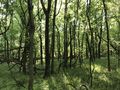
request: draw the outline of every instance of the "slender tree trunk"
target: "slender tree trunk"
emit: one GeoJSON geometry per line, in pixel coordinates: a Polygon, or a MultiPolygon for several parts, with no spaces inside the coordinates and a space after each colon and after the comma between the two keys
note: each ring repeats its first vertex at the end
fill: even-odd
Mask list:
{"type": "MultiPolygon", "coordinates": [[[[95,32],[95,41],[94,45],[95,51],[95,58],[98,58],[98,41],[97,32],[95,32]]],[[[96,27],[96,29],[97,29],[97,28],[96,27]]]]}
{"type": "Polygon", "coordinates": [[[102,36],[102,21],[101,23],[100,32],[99,36],[98,49],[98,57],[100,60],[101,54],[101,48],[102,36]]]}
{"type": "Polygon", "coordinates": [[[57,4],[57,0],[55,0],[54,12],[53,19],[53,25],[52,38],[52,56],[51,69],[51,73],[54,73],[54,56],[55,44],[55,30],[56,18],[56,10],[57,4]]]}
{"type": "Polygon", "coordinates": [[[74,38],[73,42],[74,50],[73,48],[74,52],[73,50],[74,54],[74,60],[76,56],[76,49],[75,51],[76,47],[76,21],[74,19],[73,24],[74,22],[73,31],[73,38],[74,36],[73,40],[74,38]]]}
{"type": "Polygon", "coordinates": [[[52,0],[48,0],[47,9],[45,7],[43,0],[41,0],[42,7],[45,15],[45,20],[46,18],[45,23],[45,69],[44,78],[51,76],[50,75],[50,60],[49,47],[49,21],[51,8],[51,4],[52,0]]]}
{"type": "Polygon", "coordinates": [[[60,50],[60,33],[61,32],[57,31],[57,45],[58,57],[58,62],[60,59],[60,55],[61,57],[60,50]]]}
{"type": "MultiPolygon", "coordinates": [[[[42,49],[43,48],[43,43],[42,43],[42,35],[40,34],[39,39],[40,39],[40,60],[41,60],[41,65],[43,65],[43,50],[42,49]]],[[[41,32],[40,32],[41,33],[41,32]]]]}
{"type": "Polygon", "coordinates": [[[34,35],[35,27],[34,23],[33,10],[32,0],[29,0],[27,1],[28,5],[28,16],[29,14],[28,18],[29,20],[28,21],[28,25],[29,39],[29,46],[30,44],[29,53],[29,79],[28,90],[33,90],[34,74],[33,76],[34,72],[34,52],[33,54],[34,49],[33,51],[34,45],[34,35]]]}
{"type": "Polygon", "coordinates": [[[28,55],[29,51],[28,53],[29,49],[29,43],[28,38],[29,38],[28,34],[28,30],[26,28],[25,37],[25,42],[23,54],[21,62],[23,74],[24,72],[26,75],[26,65],[27,61],[28,57],[27,59],[28,55]]]}
{"type": "Polygon", "coordinates": [[[72,60],[73,56],[72,43],[72,33],[71,24],[71,22],[69,26],[70,36],[70,68],[72,65],[72,60]]]}
{"type": "Polygon", "coordinates": [[[80,43],[81,45],[80,38],[80,32],[78,30],[78,49],[79,47],[78,55],[78,59],[81,67],[83,59],[83,54],[82,56],[83,52],[82,54],[80,47],[81,49],[80,43]]]}
{"type": "MultiPolygon", "coordinates": [[[[40,42],[39,40],[40,44],[40,60],[42,66],[43,64],[43,48],[42,50],[43,46],[42,34],[42,30],[41,25],[40,23],[39,34],[39,38],[40,42]]],[[[40,9],[39,11],[40,6],[39,8],[40,4],[40,1],[38,1],[38,8],[37,6],[38,12],[38,18],[41,23],[42,17],[42,15],[40,15],[40,9]]]]}
{"type": "Polygon", "coordinates": [[[68,67],[67,66],[68,59],[67,61],[68,54],[68,50],[67,39],[67,22],[68,24],[67,19],[67,8],[68,0],[65,0],[65,4],[64,17],[64,59],[63,57],[64,61],[64,67],[68,67]]]}
{"type": "MultiPolygon", "coordinates": [[[[21,65],[21,67],[20,67],[20,72],[22,67],[22,70],[24,74],[26,74],[26,70],[27,68],[26,68],[27,65],[26,65],[27,64],[27,60],[28,60],[28,54],[29,52],[28,51],[29,51],[29,40],[28,40],[28,26],[27,26],[27,18],[26,18],[26,15],[22,5],[24,2],[22,2],[23,0],[19,0],[19,3],[20,3],[20,8],[22,12],[19,14],[22,25],[20,25],[20,26],[23,31],[22,31],[22,34],[24,31],[25,30],[25,44],[24,44],[24,49],[22,53],[22,59],[20,59],[20,47],[19,47],[19,50],[18,53],[19,55],[18,55],[18,58],[19,58],[21,65]],[[21,13],[23,13],[21,14],[21,13]]],[[[20,43],[21,43],[23,37],[20,37],[21,38],[20,43]]],[[[22,35],[21,35],[22,36],[22,35]]],[[[20,46],[21,46],[21,45],[20,46]]]]}
{"type": "MultiPolygon", "coordinates": [[[[22,29],[19,39],[19,45],[18,56],[18,60],[21,64],[22,65],[21,59],[22,55],[21,57],[21,53],[22,41],[23,31],[22,29]]],[[[20,66],[19,71],[21,71],[21,67],[20,66]]]]}
{"type": "Polygon", "coordinates": [[[111,71],[110,58],[110,49],[109,48],[110,42],[109,29],[108,23],[107,12],[107,7],[105,3],[105,0],[101,0],[103,1],[103,7],[104,5],[103,9],[104,8],[105,17],[105,21],[107,32],[107,52],[108,56],[107,54],[108,62],[108,71],[111,71]]]}
{"type": "Polygon", "coordinates": [[[45,54],[46,52],[45,57],[45,73],[44,77],[46,77],[50,75],[50,60],[49,47],[49,13],[47,13],[46,18],[45,32],[45,54]]]}
{"type": "Polygon", "coordinates": [[[9,43],[6,33],[4,34],[5,44],[5,59],[9,65],[10,62],[9,57],[9,43]]]}
{"type": "Polygon", "coordinates": [[[93,77],[92,72],[92,61],[93,63],[95,58],[94,53],[94,41],[93,30],[91,26],[90,14],[91,8],[90,10],[91,4],[91,0],[87,0],[87,9],[86,14],[88,22],[89,30],[90,30],[90,34],[91,38],[90,37],[91,41],[89,41],[89,37],[87,33],[87,40],[89,52],[90,58],[89,58],[90,72],[90,85],[92,88],[93,80],[92,82],[93,77]]]}
{"type": "MultiPolygon", "coordinates": [[[[76,11],[77,12],[76,17],[77,21],[76,19],[76,29],[78,29],[77,33],[77,37],[78,41],[77,39],[78,43],[77,41],[78,45],[78,49],[79,47],[78,52],[78,59],[80,63],[82,59],[81,56],[82,56],[80,50],[81,46],[80,48],[81,41],[80,43],[80,30],[79,32],[80,28],[80,24],[79,17],[79,12],[81,0],[77,0],[76,3],[77,4],[76,11]]],[[[80,65],[82,64],[81,62],[80,65]]]]}

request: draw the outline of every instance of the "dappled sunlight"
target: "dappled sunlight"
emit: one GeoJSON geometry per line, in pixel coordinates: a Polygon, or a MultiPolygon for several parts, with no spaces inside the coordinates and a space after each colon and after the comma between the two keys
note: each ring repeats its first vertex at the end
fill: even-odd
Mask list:
{"type": "Polygon", "coordinates": [[[66,75],[64,73],[63,75],[63,79],[64,83],[69,83],[69,81],[66,75]]]}
{"type": "Polygon", "coordinates": [[[102,75],[98,76],[99,79],[104,81],[108,83],[112,83],[109,79],[105,74],[100,74],[102,75]]]}
{"type": "MultiPolygon", "coordinates": [[[[86,64],[87,65],[86,67],[79,68],[79,67],[72,69],[66,69],[65,72],[61,72],[58,74],[56,74],[52,76],[47,79],[43,79],[42,76],[44,74],[35,75],[34,88],[34,90],[74,90],[72,86],[71,86],[67,84],[71,84],[75,86],[76,87],[81,87],[79,86],[83,84],[87,85],[88,84],[87,82],[89,81],[87,81],[89,77],[89,73],[87,69],[85,68],[89,68],[87,66],[89,66],[90,65],[86,64]]],[[[110,72],[107,72],[107,69],[103,66],[95,63],[95,65],[94,63],[95,69],[93,75],[94,75],[93,78],[94,76],[93,84],[94,84],[93,86],[95,89],[92,90],[96,90],[96,88],[98,89],[97,90],[105,89],[106,86],[107,89],[105,90],[111,90],[112,86],[117,86],[118,89],[119,87],[119,85],[118,85],[120,77],[120,68],[116,71],[114,70],[110,72]],[[97,87],[95,86],[99,86],[97,87]],[[104,88],[101,88],[102,87],[104,88]]],[[[0,77],[0,85],[4,86],[7,85],[11,85],[4,88],[2,89],[5,90],[9,88],[12,88],[12,90],[16,90],[17,86],[15,86],[15,82],[14,81],[11,77],[9,71],[5,70],[7,71],[2,72],[1,73],[0,75],[3,77],[0,77]]],[[[15,72],[12,72],[16,74],[16,78],[18,78],[20,80],[25,80],[25,86],[27,86],[27,82],[26,78],[29,78],[21,73],[18,73],[14,71],[15,72]]],[[[0,70],[1,70],[3,71],[3,70],[8,68],[6,64],[4,64],[0,66],[1,67],[0,70]]],[[[22,90],[27,90],[23,88],[22,90]]],[[[17,69],[12,69],[15,70],[17,69]]]]}
{"type": "Polygon", "coordinates": [[[55,79],[52,75],[50,78],[51,83],[55,85],[56,84],[55,79]]]}
{"type": "Polygon", "coordinates": [[[117,71],[120,76],[120,68],[118,68],[117,71]]]}
{"type": "Polygon", "coordinates": [[[0,29],[1,27],[0,36],[0,90],[120,90],[120,66],[119,68],[120,60],[120,18],[119,20],[120,12],[120,0],[1,0],[0,3],[0,29]]]}
{"type": "Polygon", "coordinates": [[[103,67],[99,65],[95,64],[95,72],[101,73],[99,72],[103,71],[103,67]]]}
{"type": "Polygon", "coordinates": [[[47,82],[48,81],[43,81],[40,88],[42,88],[44,90],[49,90],[49,86],[47,82]]]}
{"type": "Polygon", "coordinates": [[[101,65],[95,64],[94,63],[94,67],[91,67],[95,69],[93,70],[98,73],[104,73],[108,72],[107,68],[101,65]]]}
{"type": "Polygon", "coordinates": [[[41,80],[41,82],[40,80],[38,84],[38,82],[34,85],[34,89],[37,90],[42,90],[40,89],[45,90],[49,90],[49,85],[47,80],[41,80]]]}

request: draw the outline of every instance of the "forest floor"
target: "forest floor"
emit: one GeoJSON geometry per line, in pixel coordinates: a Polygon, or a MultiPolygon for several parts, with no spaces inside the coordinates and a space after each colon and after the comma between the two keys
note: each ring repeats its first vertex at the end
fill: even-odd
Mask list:
{"type": "MultiPolygon", "coordinates": [[[[56,74],[55,74],[50,77],[46,79],[43,79],[43,71],[38,71],[34,78],[34,90],[87,90],[83,88],[80,88],[81,85],[86,85],[88,88],[88,90],[120,90],[120,68],[118,68],[117,63],[117,58],[116,60],[113,56],[111,59],[111,72],[108,72],[107,67],[107,58],[103,58],[96,60],[94,64],[93,79],[93,84],[91,88],[90,85],[89,65],[88,60],[84,60],[84,62],[81,67],[80,67],[79,63],[76,67],[70,69],[70,68],[63,70],[61,69],[59,73],[58,73],[56,68],[55,72],[56,70],[56,74]]],[[[27,88],[28,76],[23,74],[23,73],[18,72],[18,68],[17,67],[12,69],[12,72],[9,71],[9,68],[7,64],[3,63],[4,64],[0,64],[0,90],[27,90],[27,88]],[[20,81],[16,83],[14,80],[14,76],[17,81],[20,81]],[[25,87],[21,87],[22,83],[25,87]]],[[[10,67],[12,66],[11,64],[10,67]]]]}

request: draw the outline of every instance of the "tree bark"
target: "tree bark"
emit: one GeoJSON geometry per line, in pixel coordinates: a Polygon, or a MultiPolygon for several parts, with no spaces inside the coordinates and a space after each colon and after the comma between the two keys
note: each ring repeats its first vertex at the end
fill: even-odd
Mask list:
{"type": "Polygon", "coordinates": [[[51,73],[54,73],[54,56],[55,44],[55,29],[56,17],[56,10],[57,4],[57,0],[55,0],[54,12],[53,17],[53,25],[52,38],[52,56],[51,69],[51,73]]]}
{"type": "Polygon", "coordinates": [[[103,4],[104,11],[105,15],[105,21],[107,32],[107,52],[108,64],[108,71],[111,71],[110,58],[110,52],[109,48],[110,42],[109,29],[108,23],[107,12],[107,8],[105,2],[105,0],[102,0],[103,4]]]}
{"type": "Polygon", "coordinates": [[[51,4],[52,0],[48,0],[48,2],[47,9],[46,9],[44,4],[43,1],[44,0],[41,0],[41,4],[45,15],[45,20],[46,18],[45,23],[45,69],[44,78],[51,76],[50,75],[50,60],[49,47],[49,21],[51,8],[51,4]]]}
{"type": "Polygon", "coordinates": [[[64,63],[64,67],[67,67],[67,63],[68,59],[67,61],[68,54],[68,50],[67,46],[68,48],[67,41],[67,8],[68,0],[65,0],[65,4],[64,17],[64,57],[63,55],[64,63]]]}
{"type": "Polygon", "coordinates": [[[34,74],[33,76],[34,70],[34,54],[33,56],[34,52],[33,54],[34,49],[33,51],[34,45],[34,35],[35,27],[34,23],[33,10],[32,0],[28,0],[27,2],[28,6],[28,25],[29,39],[29,48],[30,46],[29,51],[29,79],[28,90],[33,90],[34,74]]]}

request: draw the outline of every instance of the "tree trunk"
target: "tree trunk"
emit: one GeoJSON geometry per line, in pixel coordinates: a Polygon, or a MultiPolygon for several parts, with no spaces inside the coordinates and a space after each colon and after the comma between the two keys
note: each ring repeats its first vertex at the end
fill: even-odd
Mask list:
{"type": "Polygon", "coordinates": [[[99,36],[98,39],[99,37],[98,48],[98,57],[100,60],[101,54],[101,48],[102,36],[102,21],[101,24],[99,36]]]}
{"type": "Polygon", "coordinates": [[[34,43],[34,35],[35,27],[34,23],[33,10],[32,0],[28,0],[27,4],[28,2],[28,16],[29,14],[28,18],[29,20],[28,21],[28,25],[29,39],[29,48],[30,46],[29,51],[29,79],[28,90],[33,90],[33,85],[34,79],[33,78],[34,74],[33,76],[34,70],[34,54],[33,56],[34,52],[33,54],[34,49],[33,51],[34,43]]]}
{"type": "MultiPolygon", "coordinates": [[[[40,34],[39,39],[40,39],[40,60],[41,60],[41,65],[43,65],[43,50],[42,49],[43,48],[43,43],[42,43],[42,35],[40,34]]],[[[41,33],[41,32],[40,32],[41,33]]]]}
{"type": "Polygon", "coordinates": [[[58,62],[60,59],[60,55],[61,57],[60,50],[60,33],[61,32],[57,31],[57,45],[58,57],[58,62]]]}
{"type": "Polygon", "coordinates": [[[68,2],[69,1],[65,0],[65,4],[64,17],[64,54],[63,58],[64,60],[64,67],[67,67],[67,63],[68,59],[67,61],[68,54],[68,50],[67,46],[68,48],[67,43],[67,22],[68,24],[67,19],[67,6],[68,2]]]}
{"type": "Polygon", "coordinates": [[[50,60],[49,47],[49,21],[51,8],[51,4],[52,0],[49,0],[48,2],[47,9],[46,9],[44,4],[43,1],[44,0],[41,0],[42,7],[45,15],[45,20],[46,18],[45,23],[45,69],[44,78],[51,76],[50,75],[50,60]]]}
{"type": "Polygon", "coordinates": [[[72,65],[73,52],[72,49],[72,33],[71,24],[71,22],[69,26],[70,36],[70,69],[72,65]]]}
{"type": "Polygon", "coordinates": [[[108,62],[108,71],[111,71],[110,58],[110,53],[109,46],[110,42],[109,29],[108,23],[107,12],[107,8],[105,2],[105,0],[101,0],[103,1],[103,7],[104,5],[103,9],[104,8],[105,17],[105,21],[107,32],[107,52],[108,56],[107,54],[108,62]]]}
{"type": "Polygon", "coordinates": [[[89,52],[90,58],[89,58],[90,72],[90,85],[92,88],[92,82],[93,84],[92,79],[93,79],[92,70],[92,61],[93,63],[95,58],[94,53],[94,41],[93,30],[91,26],[90,13],[91,8],[90,10],[91,4],[91,0],[87,0],[87,9],[86,14],[89,28],[90,32],[91,39],[90,37],[91,40],[89,42],[89,37],[87,33],[86,37],[87,35],[87,40],[89,52]]]}
{"type": "Polygon", "coordinates": [[[51,69],[51,73],[54,73],[54,55],[55,43],[55,27],[56,21],[55,23],[56,19],[56,10],[57,4],[57,0],[55,0],[54,12],[53,19],[53,25],[52,38],[52,56],[51,69]]]}

